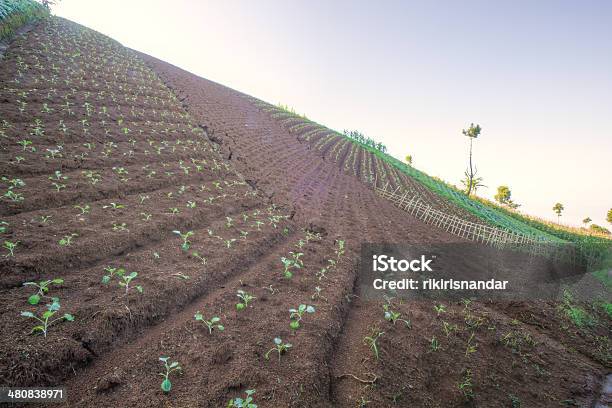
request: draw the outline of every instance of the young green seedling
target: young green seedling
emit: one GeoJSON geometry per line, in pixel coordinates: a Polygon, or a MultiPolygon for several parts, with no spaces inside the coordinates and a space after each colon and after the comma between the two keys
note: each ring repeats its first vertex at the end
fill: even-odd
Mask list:
{"type": "Polygon", "coordinates": [[[300,322],[302,318],[305,313],[314,313],[315,311],[314,306],[302,304],[300,304],[297,309],[293,309],[293,308],[289,310],[290,314],[291,323],[290,324],[291,329],[296,330],[300,327],[300,322]]]}
{"type": "Polygon", "coordinates": [[[108,266],[103,270],[107,273],[107,274],[102,277],[102,283],[104,284],[108,284],[114,275],[116,275],[121,276],[125,274],[125,269],[121,268],[116,268],[108,266]]]}
{"type": "Polygon", "coordinates": [[[185,233],[181,233],[180,231],[174,229],[173,233],[179,235],[183,241],[181,248],[184,251],[188,251],[191,245],[191,243],[189,240],[190,237],[194,235],[194,231],[189,231],[185,233]]]}
{"type": "Polygon", "coordinates": [[[442,304],[438,304],[440,305],[434,305],[434,310],[436,311],[438,316],[440,316],[441,313],[445,313],[446,311],[446,306],[442,304]]]}
{"type": "Polygon", "coordinates": [[[63,238],[59,240],[59,245],[62,246],[71,246],[73,238],[78,237],[78,234],[74,233],[72,233],[72,234],[64,236],[63,238]]]}
{"type": "Polygon", "coordinates": [[[237,295],[241,300],[242,301],[236,304],[236,308],[239,312],[240,311],[244,309],[248,306],[248,303],[254,299],[256,299],[255,297],[242,290],[237,290],[237,295]]]}
{"type": "Polygon", "coordinates": [[[401,313],[393,311],[391,308],[391,303],[386,303],[388,304],[383,305],[384,315],[385,320],[389,321],[390,322],[394,325],[395,325],[396,321],[403,321],[406,325],[406,326],[410,328],[411,327],[411,323],[409,320],[401,319],[401,313]]]}
{"type": "Polygon", "coordinates": [[[50,284],[61,284],[65,281],[60,278],[55,278],[55,279],[37,282],[27,282],[23,283],[23,286],[33,286],[37,288],[37,292],[29,297],[28,301],[31,305],[35,305],[39,303],[42,297],[46,297],[45,293],[48,293],[50,284]]]}
{"type": "MultiPolygon", "coordinates": [[[[124,270],[120,268],[116,273],[121,279],[121,281],[119,281],[119,285],[123,287],[125,287],[125,294],[127,295],[129,291],[131,281],[137,277],[138,273],[136,272],[131,272],[129,275],[125,275],[125,270],[124,270]]],[[[143,288],[139,285],[134,286],[139,293],[143,293],[143,288]]]]}
{"type": "Polygon", "coordinates": [[[283,343],[282,339],[280,337],[276,337],[275,339],[274,337],[274,342],[275,346],[267,352],[265,353],[264,358],[269,361],[269,354],[275,350],[278,354],[278,358],[280,362],[281,358],[281,355],[285,353],[288,349],[292,347],[292,343],[283,343]]]}
{"type": "MultiPolygon", "coordinates": [[[[300,269],[300,263],[296,263],[296,259],[292,258],[289,258],[281,257],[281,261],[284,267],[284,277],[290,280],[293,276],[293,272],[289,269],[295,268],[296,269],[300,269]]],[[[299,261],[299,256],[298,259],[299,261]]]]}
{"type": "Polygon", "coordinates": [[[160,373],[158,374],[164,378],[161,384],[161,388],[163,392],[167,393],[171,391],[172,385],[170,379],[169,381],[169,376],[173,371],[182,370],[178,362],[169,362],[169,357],[162,357],[164,356],[158,358],[164,365],[165,373],[160,373]]]}
{"type": "Polygon", "coordinates": [[[90,205],[86,204],[87,205],[76,205],[73,207],[81,211],[80,212],[78,215],[84,215],[90,212],[90,205]]]}
{"type": "Polygon", "coordinates": [[[74,317],[70,314],[65,314],[61,317],[54,319],[50,319],[60,310],[60,304],[58,298],[53,298],[52,303],[47,305],[47,309],[40,317],[31,312],[27,311],[22,311],[21,316],[37,320],[41,324],[36,326],[32,328],[32,333],[36,333],[41,332],[46,338],[48,331],[49,327],[60,320],[73,321],[74,317]]]}
{"type": "Polygon", "coordinates": [[[440,348],[441,350],[441,345],[440,343],[435,336],[433,336],[430,341],[430,351],[434,352],[439,350],[440,348]]]}
{"type": "Polygon", "coordinates": [[[379,350],[377,342],[379,337],[381,337],[384,333],[377,329],[372,329],[370,336],[365,336],[364,339],[364,344],[366,344],[372,351],[376,359],[380,358],[379,357],[379,350]]]}
{"type": "Polygon", "coordinates": [[[237,397],[229,401],[226,408],[257,408],[257,404],[255,404],[252,395],[257,391],[253,390],[246,390],[246,398],[244,399],[237,397]]]}
{"type": "Polygon", "coordinates": [[[13,242],[11,241],[5,240],[3,244],[3,247],[9,251],[8,254],[4,255],[6,257],[14,257],[14,251],[20,242],[20,241],[13,242]]]}
{"type": "Polygon", "coordinates": [[[311,300],[315,300],[319,298],[322,299],[327,302],[327,298],[326,297],[322,295],[322,289],[318,286],[315,287],[315,292],[312,296],[311,294],[311,300]]]}
{"type": "Polygon", "coordinates": [[[199,260],[203,264],[201,265],[206,265],[207,263],[207,258],[202,256],[196,251],[194,251],[193,253],[192,251],[192,256],[199,260]]]}
{"type": "Polygon", "coordinates": [[[11,189],[9,189],[3,196],[9,199],[14,202],[17,202],[24,201],[24,197],[23,194],[19,193],[17,193],[11,189]]]}
{"type": "Polygon", "coordinates": [[[194,316],[195,320],[198,321],[202,322],[208,329],[209,330],[209,334],[212,334],[213,329],[218,329],[216,330],[222,331],[224,330],[224,326],[220,324],[219,325],[220,319],[220,318],[216,316],[212,317],[209,321],[205,319],[200,311],[199,312],[198,310],[194,316]]]}
{"type": "Polygon", "coordinates": [[[105,209],[109,208],[115,210],[125,208],[125,205],[113,202],[112,202],[108,204],[110,205],[105,205],[101,208],[105,209]]]}

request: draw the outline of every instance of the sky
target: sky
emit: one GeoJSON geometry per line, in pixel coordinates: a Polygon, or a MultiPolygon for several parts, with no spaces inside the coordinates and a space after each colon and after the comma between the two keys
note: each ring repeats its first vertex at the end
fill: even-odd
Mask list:
{"type": "Polygon", "coordinates": [[[103,33],[126,45],[207,78],[272,103],[285,103],[318,122],[336,130],[356,129],[387,145],[390,153],[400,159],[411,153],[415,167],[458,186],[467,164],[469,140],[460,132],[472,122],[482,125],[482,135],[474,142],[474,162],[487,187],[477,193],[491,199],[499,185],[508,185],[522,212],[556,221],[552,208],[557,201],[566,207],[560,222],[576,226],[587,216],[611,229],[604,218],[612,203],[612,1],[593,1],[375,1],[308,0],[304,1],[112,0],[61,0],[53,9],[54,13],[103,33]]]}

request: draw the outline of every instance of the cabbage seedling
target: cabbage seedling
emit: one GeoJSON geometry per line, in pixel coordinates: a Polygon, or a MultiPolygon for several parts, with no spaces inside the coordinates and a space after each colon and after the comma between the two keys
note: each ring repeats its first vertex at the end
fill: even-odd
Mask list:
{"type": "Polygon", "coordinates": [[[53,302],[47,305],[47,309],[40,317],[31,312],[25,311],[21,311],[21,316],[35,319],[41,324],[36,326],[32,328],[32,333],[42,332],[45,338],[47,336],[48,328],[55,323],[61,320],[72,321],[75,319],[71,314],[65,314],[61,317],[54,319],[50,319],[60,310],[60,304],[58,298],[53,298],[53,302]]]}
{"type": "Polygon", "coordinates": [[[24,200],[23,194],[14,192],[12,189],[9,189],[3,196],[9,199],[14,202],[19,202],[24,200]]]}
{"type": "Polygon", "coordinates": [[[305,313],[314,313],[315,311],[314,306],[302,304],[300,304],[297,309],[289,309],[291,322],[290,326],[293,330],[297,330],[300,326],[300,322],[302,318],[305,313]]]}
{"type": "Polygon", "coordinates": [[[88,204],[82,206],[80,205],[76,205],[73,207],[81,211],[78,215],[84,215],[90,212],[90,205],[86,205],[88,204]]]}
{"type": "Polygon", "coordinates": [[[411,323],[409,320],[401,319],[401,313],[393,311],[390,306],[390,304],[385,304],[384,306],[383,304],[384,316],[385,320],[389,321],[390,322],[394,325],[395,325],[396,321],[403,321],[406,325],[406,326],[410,328],[411,327],[411,323]]]}
{"type": "Polygon", "coordinates": [[[103,270],[108,273],[107,274],[103,276],[102,281],[103,284],[108,284],[113,276],[116,275],[122,275],[125,273],[125,269],[121,268],[116,268],[108,266],[103,270]]]}
{"type": "Polygon", "coordinates": [[[242,301],[236,304],[236,308],[239,312],[240,311],[244,309],[248,306],[248,303],[254,299],[256,299],[255,297],[242,290],[237,290],[237,295],[241,300],[242,301]]]}
{"type": "Polygon", "coordinates": [[[78,234],[74,233],[71,234],[66,236],[59,240],[59,245],[62,246],[68,246],[72,245],[72,242],[73,238],[78,237],[78,234]]]}
{"type": "Polygon", "coordinates": [[[39,303],[42,297],[45,297],[45,295],[49,290],[49,286],[52,284],[61,284],[65,281],[60,278],[55,278],[55,279],[37,282],[27,282],[23,283],[23,286],[33,286],[37,288],[37,292],[29,297],[28,301],[31,305],[35,305],[39,303]]]}
{"type": "MultiPolygon", "coordinates": [[[[121,268],[115,273],[121,278],[121,281],[119,281],[119,285],[123,287],[125,287],[125,292],[127,296],[128,293],[130,288],[130,284],[132,280],[136,278],[138,274],[137,272],[132,272],[128,275],[125,275],[125,270],[121,268]]],[[[138,292],[143,293],[143,289],[142,286],[136,285],[135,287],[138,292]]]]}
{"type": "Polygon", "coordinates": [[[183,241],[181,248],[184,251],[188,251],[191,245],[191,243],[189,240],[190,237],[194,235],[194,231],[189,231],[185,233],[181,233],[180,231],[174,229],[173,233],[179,235],[183,241]]]}
{"type": "Polygon", "coordinates": [[[276,337],[275,339],[274,337],[274,342],[275,346],[267,352],[265,353],[264,358],[269,361],[269,354],[275,350],[278,354],[278,358],[280,362],[281,356],[281,354],[284,354],[288,349],[292,347],[292,343],[283,343],[282,339],[280,337],[276,337]]]}
{"type": "Polygon", "coordinates": [[[293,252],[289,252],[294,256],[290,258],[281,257],[281,261],[284,267],[284,274],[285,278],[289,279],[293,277],[293,273],[289,270],[293,268],[300,269],[303,264],[299,257],[303,255],[302,253],[298,253],[297,256],[293,252]]]}
{"type": "Polygon", "coordinates": [[[215,316],[210,319],[211,320],[206,320],[203,316],[200,311],[199,312],[198,310],[194,316],[195,320],[198,321],[202,322],[208,329],[209,330],[209,334],[212,334],[213,329],[218,329],[216,330],[222,331],[224,330],[224,326],[220,324],[217,323],[219,323],[221,319],[219,317],[215,316]]]}
{"type": "Polygon", "coordinates": [[[246,398],[244,399],[237,397],[229,401],[226,408],[257,408],[257,404],[253,403],[253,399],[252,395],[257,391],[254,390],[246,390],[246,398]]]}
{"type": "Polygon", "coordinates": [[[108,204],[110,205],[105,205],[101,208],[105,209],[109,208],[115,210],[125,208],[125,205],[113,202],[112,202],[108,204]]]}
{"type": "Polygon", "coordinates": [[[10,252],[4,256],[6,257],[14,257],[14,251],[20,242],[21,241],[18,241],[14,242],[5,240],[2,246],[10,252]]]}
{"type": "Polygon", "coordinates": [[[162,391],[166,393],[170,392],[172,385],[169,379],[169,375],[174,371],[181,370],[181,368],[178,362],[172,362],[168,363],[170,357],[162,357],[164,356],[158,358],[164,365],[166,372],[164,373],[160,373],[158,374],[164,378],[161,384],[162,391]]]}

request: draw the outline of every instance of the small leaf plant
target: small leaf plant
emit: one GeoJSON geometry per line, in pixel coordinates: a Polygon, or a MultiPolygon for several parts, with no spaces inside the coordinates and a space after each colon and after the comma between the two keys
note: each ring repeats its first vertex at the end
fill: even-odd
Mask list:
{"type": "Polygon", "coordinates": [[[212,334],[213,329],[218,329],[216,330],[222,331],[226,328],[222,325],[218,323],[222,320],[218,317],[214,315],[210,320],[206,320],[203,315],[200,311],[197,311],[194,317],[196,321],[202,322],[203,325],[209,330],[209,334],[212,334]]]}
{"type": "Polygon", "coordinates": [[[267,352],[265,353],[264,358],[269,361],[269,354],[275,351],[278,353],[278,358],[280,362],[281,356],[281,355],[285,353],[288,349],[292,347],[292,343],[284,343],[280,337],[276,337],[275,339],[274,337],[274,342],[275,346],[267,352]]]}
{"type": "Polygon", "coordinates": [[[315,312],[314,306],[302,304],[300,304],[297,309],[289,309],[291,322],[290,325],[291,329],[296,330],[300,327],[300,322],[302,318],[305,313],[309,313],[310,314],[315,312]]]}
{"type": "Polygon", "coordinates": [[[33,327],[31,332],[34,334],[38,333],[42,333],[46,337],[50,326],[59,321],[65,320],[66,321],[73,321],[74,317],[70,314],[67,313],[58,318],[52,319],[54,315],[56,315],[60,308],[59,298],[53,298],[51,303],[47,305],[47,310],[43,312],[40,316],[38,316],[31,312],[27,311],[22,311],[21,316],[34,319],[40,323],[40,324],[33,327]]]}
{"type": "Polygon", "coordinates": [[[230,400],[227,405],[227,408],[257,408],[257,404],[255,404],[252,395],[257,391],[253,390],[246,390],[246,398],[242,398],[238,397],[230,400]]]}
{"type": "Polygon", "coordinates": [[[57,285],[61,284],[65,281],[59,278],[55,278],[55,279],[37,282],[27,282],[23,283],[23,286],[33,286],[37,288],[37,292],[28,298],[28,303],[32,305],[36,305],[40,302],[41,298],[45,297],[49,290],[49,286],[53,284],[57,285]]]}
{"type": "Polygon", "coordinates": [[[165,373],[160,373],[158,374],[164,378],[161,384],[161,388],[164,393],[169,393],[172,387],[172,384],[169,378],[170,374],[174,371],[181,370],[181,368],[178,362],[169,362],[169,357],[159,357],[159,359],[164,365],[165,373]]]}
{"type": "Polygon", "coordinates": [[[237,293],[238,298],[239,296],[240,302],[236,304],[236,307],[237,311],[241,311],[241,310],[245,309],[252,300],[256,299],[255,297],[242,290],[238,290],[237,293]]]}

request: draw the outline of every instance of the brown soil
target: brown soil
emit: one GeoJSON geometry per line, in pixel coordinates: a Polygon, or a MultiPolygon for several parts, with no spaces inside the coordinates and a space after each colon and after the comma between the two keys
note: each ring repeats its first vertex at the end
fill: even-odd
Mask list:
{"type": "MultiPolygon", "coordinates": [[[[354,158],[358,176],[342,170],[350,152],[331,143],[322,152],[258,106],[250,97],[119,45],[113,40],[64,19],[52,18],[13,42],[1,63],[0,132],[0,175],[26,183],[11,190],[23,195],[23,201],[1,198],[0,220],[10,224],[1,241],[18,242],[14,256],[0,259],[0,386],[65,385],[70,406],[136,406],[217,407],[253,388],[259,407],[373,406],[436,407],[465,406],[503,407],[519,400],[523,407],[588,406],[598,398],[599,387],[610,366],[610,320],[598,310],[589,310],[598,323],[578,329],[554,303],[544,302],[446,304],[446,311],[438,315],[432,302],[418,301],[393,305],[412,326],[384,321],[381,302],[367,302],[358,297],[356,281],[362,242],[432,243],[461,242],[458,238],[417,221],[375,195],[362,178],[369,167],[394,171],[380,162],[370,166],[361,152],[354,158]],[[48,295],[61,298],[61,312],[74,314],[74,322],[58,322],[49,329],[48,337],[29,335],[33,320],[18,316],[21,311],[42,312],[46,299],[37,307],[26,302],[33,289],[22,282],[63,277],[64,284],[52,286],[48,295]],[[107,266],[139,272],[132,285],[142,285],[143,293],[100,282],[107,266]],[[173,390],[167,395],[160,390],[161,355],[181,363],[182,371],[172,375],[173,390]],[[300,330],[291,331],[288,310],[301,304],[315,305],[316,313],[305,315],[300,330]],[[302,251],[304,266],[290,279],[283,278],[281,258],[302,251]],[[280,360],[263,358],[278,336],[294,345],[280,360]],[[196,312],[219,317],[226,330],[210,332],[193,318],[196,312]],[[321,280],[316,274],[334,258],[339,239],[346,241],[346,252],[321,280]],[[378,360],[363,340],[375,327],[381,329],[378,360]],[[235,311],[239,288],[257,297],[244,311],[235,311]],[[186,252],[174,230],[194,232],[186,252]],[[458,388],[470,370],[472,398],[458,388]],[[59,246],[60,238],[76,233],[70,246],[59,246]],[[304,242],[308,233],[319,232],[319,238],[304,242]],[[194,250],[207,259],[206,265],[193,254],[194,250]],[[446,335],[444,325],[457,327],[446,335]],[[441,344],[433,351],[432,337],[441,344]],[[17,143],[29,139],[30,147],[17,143]]],[[[9,180],[1,182],[2,194],[9,190],[9,180]]]]}

